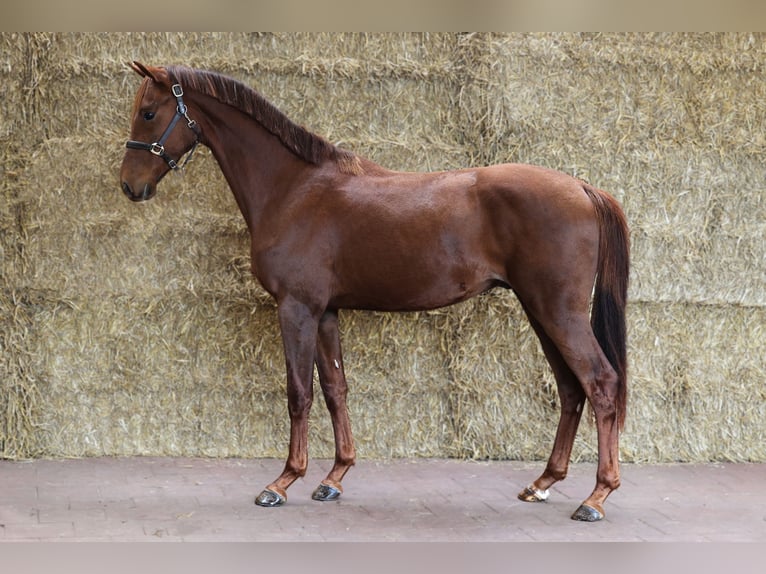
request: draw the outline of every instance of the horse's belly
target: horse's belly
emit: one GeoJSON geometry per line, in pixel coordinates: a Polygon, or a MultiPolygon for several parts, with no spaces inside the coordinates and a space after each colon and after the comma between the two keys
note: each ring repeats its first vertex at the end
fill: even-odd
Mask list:
{"type": "Polygon", "coordinates": [[[409,311],[435,309],[453,304],[465,300],[504,283],[501,279],[484,269],[463,267],[452,267],[448,265],[432,266],[420,262],[405,266],[395,265],[388,268],[383,267],[374,273],[366,274],[360,273],[356,281],[346,283],[350,288],[341,290],[334,299],[335,305],[339,307],[386,311],[409,311]]]}

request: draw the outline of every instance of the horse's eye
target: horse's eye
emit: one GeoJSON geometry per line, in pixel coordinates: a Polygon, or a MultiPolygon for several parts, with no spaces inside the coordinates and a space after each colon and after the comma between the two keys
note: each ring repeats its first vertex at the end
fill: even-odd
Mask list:
{"type": "Polygon", "coordinates": [[[148,112],[144,112],[143,115],[144,120],[149,121],[151,121],[155,116],[155,112],[147,111],[148,112]]]}

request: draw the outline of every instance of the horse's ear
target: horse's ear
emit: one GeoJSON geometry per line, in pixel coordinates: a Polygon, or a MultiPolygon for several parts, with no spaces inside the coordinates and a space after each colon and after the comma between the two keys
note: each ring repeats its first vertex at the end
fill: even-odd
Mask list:
{"type": "Polygon", "coordinates": [[[133,61],[128,64],[137,74],[143,77],[147,77],[153,79],[153,75],[149,69],[143,64],[137,61],[133,61]]]}
{"type": "Polygon", "coordinates": [[[128,64],[133,70],[141,76],[152,80],[158,83],[166,83],[167,79],[164,69],[155,67],[147,66],[137,61],[133,61],[128,64]]]}

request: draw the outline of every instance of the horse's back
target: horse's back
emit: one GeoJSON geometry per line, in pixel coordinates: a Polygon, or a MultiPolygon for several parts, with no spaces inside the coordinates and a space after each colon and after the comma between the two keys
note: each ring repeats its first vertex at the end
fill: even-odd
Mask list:
{"type": "Polygon", "coordinates": [[[331,255],[337,288],[335,300],[338,305],[389,310],[403,310],[440,307],[468,298],[497,285],[512,286],[534,270],[560,273],[571,265],[589,264],[596,258],[598,235],[592,206],[579,181],[561,172],[523,164],[504,164],[495,166],[434,173],[388,173],[368,178],[357,178],[341,189],[335,200],[331,255]]]}

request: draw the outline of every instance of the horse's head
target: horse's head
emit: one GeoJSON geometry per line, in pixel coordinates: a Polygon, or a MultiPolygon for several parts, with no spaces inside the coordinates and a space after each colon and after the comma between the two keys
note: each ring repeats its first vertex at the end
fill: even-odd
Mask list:
{"type": "Polygon", "coordinates": [[[183,88],[173,81],[165,68],[149,67],[137,62],[131,62],[130,67],[145,79],[136,96],[132,115],[131,138],[128,142],[120,173],[122,190],[133,201],[143,201],[155,196],[157,183],[171,170],[179,169],[178,162],[183,155],[194,148],[199,142],[199,129],[195,121],[189,118],[188,112],[183,100],[183,88]],[[175,129],[180,119],[184,124],[175,129]]]}

